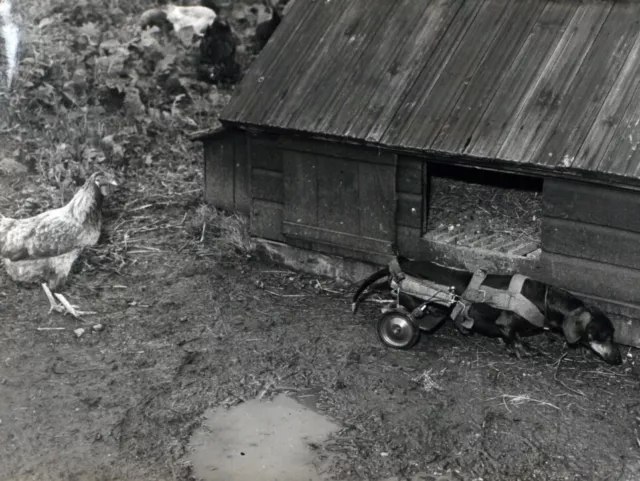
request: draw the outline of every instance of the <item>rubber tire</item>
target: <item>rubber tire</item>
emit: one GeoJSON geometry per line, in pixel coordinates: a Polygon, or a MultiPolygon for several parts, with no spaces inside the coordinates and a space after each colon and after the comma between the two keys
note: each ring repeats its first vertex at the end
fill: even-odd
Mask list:
{"type": "Polygon", "coordinates": [[[411,348],[416,345],[419,340],[421,336],[421,332],[418,326],[411,319],[408,313],[405,309],[400,310],[396,310],[388,312],[382,315],[378,321],[376,328],[379,340],[386,346],[390,348],[402,350],[407,350],[411,348]],[[411,338],[408,343],[403,346],[396,346],[388,344],[384,339],[381,333],[382,328],[386,319],[390,314],[400,314],[407,318],[408,322],[412,326],[413,330],[411,338]]]}

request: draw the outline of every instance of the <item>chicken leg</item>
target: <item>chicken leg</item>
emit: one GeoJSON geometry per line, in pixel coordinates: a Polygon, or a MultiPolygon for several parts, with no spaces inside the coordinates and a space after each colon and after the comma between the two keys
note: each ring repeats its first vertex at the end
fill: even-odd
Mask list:
{"type": "Polygon", "coordinates": [[[95,312],[89,311],[79,311],[77,306],[70,304],[66,298],[61,294],[55,292],[55,299],[46,283],[42,283],[42,287],[46,294],[51,306],[49,312],[50,313],[53,311],[64,314],[65,313],[71,314],[74,318],[79,319],[83,315],[95,314],[95,312]],[[59,306],[56,301],[56,297],[60,304],[59,306]]]}
{"type": "Polygon", "coordinates": [[[58,304],[52,294],[46,283],[42,283],[41,285],[50,303],[49,315],[52,312],[64,313],[65,311],[63,306],[58,305],[58,304]]]}

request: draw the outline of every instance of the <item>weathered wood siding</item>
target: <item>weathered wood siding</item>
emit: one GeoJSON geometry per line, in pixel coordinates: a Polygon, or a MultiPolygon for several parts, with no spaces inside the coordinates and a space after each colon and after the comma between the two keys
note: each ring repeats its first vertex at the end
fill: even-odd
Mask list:
{"type": "Polygon", "coordinates": [[[248,216],[251,204],[250,199],[249,168],[246,139],[244,135],[238,132],[230,131],[204,142],[205,172],[205,200],[215,207],[231,212],[238,212],[248,216]]]}
{"type": "Polygon", "coordinates": [[[544,204],[544,215],[542,226],[543,261],[549,275],[556,279],[558,283],[586,294],[640,305],[640,221],[638,217],[640,194],[636,192],[619,190],[574,182],[550,179],[545,182],[543,198],[544,204]]]}
{"type": "Polygon", "coordinates": [[[624,322],[620,319],[640,318],[640,218],[638,214],[640,205],[640,193],[563,180],[547,179],[544,186],[544,216],[542,222],[542,241],[541,272],[547,281],[593,300],[616,318],[617,327],[624,330],[619,335],[626,344],[640,345],[640,323],[624,322]]]}
{"type": "Polygon", "coordinates": [[[422,257],[424,247],[422,238],[426,224],[427,206],[427,174],[427,163],[421,159],[404,156],[398,156],[396,185],[397,199],[396,234],[398,250],[402,255],[413,258],[422,257]]]}
{"type": "Polygon", "coordinates": [[[425,210],[425,185],[426,163],[420,159],[415,159],[410,157],[400,156],[398,160],[396,187],[398,199],[396,225],[405,227],[416,230],[419,235],[424,234],[425,210]]]}
{"type": "Polygon", "coordinates": [[[394,252],[395,244],[395,196],[396,156],[372,150],[308,140],[298,140],[283,138],[279,142],[283,157],[283,190],[284,206],[282,232],[287,242],[296,246],[376,263],[386,263],[394,252]]]}
{"type": "Polygon", "coordinates": [[[251,235],[265,239],[284,242],[282,231],[284,204],[283,155],[275,136],[269,137],[264,135],[260,137],[249,137],[249,153],[251,177],[251,208],[250,229],[251,235]]]}

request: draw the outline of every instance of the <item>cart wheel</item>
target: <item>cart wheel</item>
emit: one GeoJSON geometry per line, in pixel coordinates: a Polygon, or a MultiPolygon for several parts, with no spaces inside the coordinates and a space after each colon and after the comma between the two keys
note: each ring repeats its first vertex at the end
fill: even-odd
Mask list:
{"type": "Polygon", "coordinates": [[[389,347],[400,349],[408,349],[415,345],[420,336],[420,330],[407,313],[396,310],[385,313],[380,319],[377,325],[377,329],[380,340],[389,347]]]}

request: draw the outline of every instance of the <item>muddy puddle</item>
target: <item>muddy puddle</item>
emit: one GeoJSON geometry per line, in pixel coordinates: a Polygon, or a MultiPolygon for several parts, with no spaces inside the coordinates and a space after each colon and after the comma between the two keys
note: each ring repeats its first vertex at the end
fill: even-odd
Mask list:
{"type": "Polygon", "coordinates": [[[282,394],[269,401],[250,400],[227,410],[218,409],[208,412],[202,426],[193,436],[190,443],[190,458],[194,467],[194,474],[205,481],[247,481],[252,480],[273,481],[321,481],[328,479],[317,471],[313,445],[322,443],[333,432],[339,428],[336,424],[293,399],[282,394]]]}

